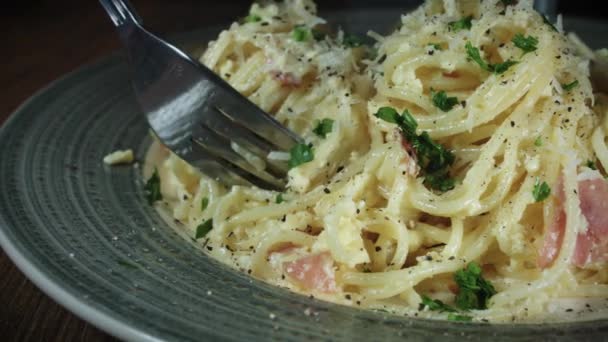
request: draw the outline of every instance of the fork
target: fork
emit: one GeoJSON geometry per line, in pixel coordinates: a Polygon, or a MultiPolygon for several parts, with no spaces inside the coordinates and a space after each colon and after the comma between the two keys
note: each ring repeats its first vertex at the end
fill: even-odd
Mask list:
{"type": "Polygon", "coordinates": [[[242,95],[212,71],[180,50],[144,29],[140,18],[127,0],[99,0],[115,25],[128,57],[132,83],[137,100],[152,130],[163,144],[181,158],[208,176],[228,185],[253,185],[270,190],[283,190],[286,184],[285,178],[288,168],[287,162],[267,159],[270,151],[287,151],[296,144],[302,142],[301,138],[289,130],[242,95]],[[245,150],[263,163],[252,163],[237,150],[245,150]]]}

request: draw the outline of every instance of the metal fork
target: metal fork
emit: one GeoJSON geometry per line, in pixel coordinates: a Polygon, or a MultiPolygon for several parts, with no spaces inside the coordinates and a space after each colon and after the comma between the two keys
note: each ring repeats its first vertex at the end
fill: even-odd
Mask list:
{"type": "Polygon", "coordinates": [[[175,47],[150,33],[142,27],[142,22],[128,0],[99,0],[116,27],[129,59],[133,86],[138,101],[150,126],[162,143],[185,161],[198,168],[207,175],[228,185],[239,184],[252,184],[265,189],[282,190],[286,185],[285,177],[288,167],[286,162],[267,159],[269,152],[279,150],[286,151],[302,140],[297,135],[286,128],[238,92],[213,72],[175,47]],[[245,149],[265,162],[265,169],[255,167],[232,147],[232,142],[245,149]]]}

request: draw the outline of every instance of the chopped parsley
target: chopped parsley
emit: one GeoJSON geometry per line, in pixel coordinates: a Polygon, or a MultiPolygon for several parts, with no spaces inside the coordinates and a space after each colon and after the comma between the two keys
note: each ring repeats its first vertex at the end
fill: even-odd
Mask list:
{"type": "Polygon", "coordinates": [[[283,194],[281,193],[277,195],[275,201],[276,204],[280,204],[280,203],[284,202],[283,194]]]}
{"type": "Polygon", "coordinates": [[[328,118],[324,118],[324,119],[316,121],[316,126],[313,130],[313,134],[314,133],[318,136],[324,139],[327,135],[328,134],[332,132],[334,120],[328,118]]]}
{"type": "Polygon", "coordinates": [[[557,28],[552,24],[546,16],[542,15],[541,16],[542,18],[544,23],[548,25],[553,31],[558,32],[557,28]]]}
{"type": "Polygon", "coordinates": [[[430,298],[424,295],[422,297],[422,301],[418,309],[422,311],[426,306],[429,310],[449,313],[447,318],[451,321],[471,321],[474,317],[461,314],[461,311],[487,309],[488,300],[497,293],[495,289],[491,283],[483,278],[481,268],[476,262],[470,262],[466,268],[457,271],[454,275],[454,279],[459,288],[455,301],[456,307],[448,305],[439,300],[430,298]]]}
{"type": "Polygon", "coordinates": [[[589,168],[593,170],[597,170],[597,167],[595,163],[591,160],[587,160],[586,165],[589,168]]]}
{"type": "Polygon", "coordinates": [[[510,5],[513,5],[517,3],[517,0],[501,0],[502,4],[506,7],[510,5]]]}
{"type": "Polygon", "coordinates": [[[208,207],[209,201],[208,197],[204,197],[203,199],[202,197],[201,204],[201,211],[207,210],[205,209],[208,207]]]}
{"type": "Polygon", "coordinates": [[[458,311],[454,308],[444,303],[440,300],[436,299],[432,299],[425,295],[422,295],[422,301],[419,307],[419,311],[420,310],[424,309],[424,307],[428,307],[428,309],[432,311],[447,312],[456,312],[458,311]]]}
{"type": "Polygon", "coordinates": [[[471,29],[472,25],[471,21],[472,21],[473,17],[471,16],[467,16],[467,17],[460,19],[460,20],[448,23],[448,27],[452,30],[456,32],[461,31],[459,30],[467,29],[467,30],[471,29]]]}
{"type": "Polygon", "coordinates": [[[388,107],[381,107],[374,115],[379,118],[390,123],[394,123],[398,125],[402,132],[403,137],[411,144],[416,153],[417,160],[425,179],[423,183],[431,189],[445,192],[454,188],[454,180],[449,177],[449,167],[454,161],[454,154],[441,145],[432,140],[426,131],[422,132],[419,136],[416,132],[417,123],[407,109],[400,116],[394,108],[388,107]]]}
{"type": "Polygon", "coordinates": [[[508,70],[511,66],[518,64],[518,61],[508,60],[502,63],[492,64],[488,65],[492,68],[492,71],[496,74],[501,74],[508,70]]]}
{"type": "Polygon", "coordinates": [[[537,176],[532,192],[535,202],[540,202],[548,198],[551,192],[551,189],[548,184],[544,181],[541,183],[539,178],[537,176]]]}
{"type": "Polygon", "coordinates": [[[434,50],[441,51],[442,49],[441,45],[437,43],[430,43],[427,45],[433,47],[434,50]]]}
{"type": "Polygon", "coordinates": [[[296,41],[300,42],[308,40],[308,39],[311,34],[311,32],[306,26],[302,25],[299,25],[295,26],[292,32],[292,38],[296,41]]]}
{"type": "Polygon", "coordinates": [[[525,36],[519,33],[513,37],[512,41],[516,47],[520,48],[523,52],[522,56],[526,54],[527,53],[537,50],[538,39],[532,36],[525,37],[525,36]]]}
{"type": "Polygon", "coordinates": [[[455,321],[468,322],[472,321],[473,317],[472,316],[464,315],[453,313],[449,313],[447,317],[448,320],[451,321],[455,321]]]}
{"type": "Polygon", "coordinates": [[[433,104],[438,108],[445,112],[450,111],[455,105],[459,103],[459,100],[455,97],[448,97],[445,91],[433,92],[435,91],[431,90],[431,95],[433,104]]]}
{"type": "Polygon", "coordinates": [[[534,144],[535,146],[539,147],[543,145],[543,141],[541,136],[539,136],[535,139],[534,144]]]}
{"type": "Polygon", "coordinates": [[[261,21],[263,19],[258,15],[254,14],[250,14],[244,18],[244,22],[247,23],[253,23],[261,21]]]}
{"type": "Polygon", "coordinates": [[[208,219],[202,223],[197,226],[195,235],[195,239],[199,239],[204,237],[212,230],[213,226],[213,221],[212,219],[208,219]]]}
{"type": "Polygon", "coordinates": [[[458,271],[454,275],[454,279],[459,287],[459,292],[455,300],[456,306],[462,310],[481,309],[487,309],[488,300],[497,293],[494,287],[490,282],[483,278],[481,267],[475,262],[470,262],[466,268],[458,271]]]}
{"type": "Polygon", "coordinates": [[[565,91],[570,91],[578,86],[579,84],[578,80],[576,80],[570,83],[565,84],[561,84],[562,89],[565,91]]]}
{"type": "Polygon", "coordinates": [[[351,34],[345,34],[342,42],[344,46],[351,48],[355,48],[364,45],[363,41],[359,36],[351,34]]]}
{"type": "Polygon", "coordinates": [[[502,63],[492,64],[487,63],[481,56],[478,48],[472,46],[471,42],[467,42],[465,46],[466,51],[469,58],[474,61],[483,69],[496,74],[501,74],[508,70],[512,66],[518,63],[517,61],[508,60],[502,63]]]}
{"type": "Polygon", "coordinates": [[[305,163],[312,161],[314,158],[314,150],[312,144],[308,144],[300,143],[291,148],[290,153],[290,159],[288,163],[289,168],[293,168],[305,163]]]}
{"type": "Polygon", "coordinates": [[[155,202],[163,199],[160,188],[160,178],[157,169],[155,169],[151,177],[147,181],[144,187],[144,193],[146,197],[149,204],[151,205],[155,202]]]}

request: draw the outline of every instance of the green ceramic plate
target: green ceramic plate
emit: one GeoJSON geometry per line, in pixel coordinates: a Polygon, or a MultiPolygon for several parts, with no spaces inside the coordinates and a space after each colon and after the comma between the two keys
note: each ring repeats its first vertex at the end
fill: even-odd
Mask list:
{"type": "MultiPolygon", "coordinates": [[[[502,325],[464,324],[410,319],[320,302],[264,283],[232,270],[208,257],[170,229],[144,200],[139,169],[133,166],[107,167],[100,162],[105,154],[119,148],[133,148],[141,161],[149,143],[146,124],[139,112],[130,89],[127,69],[123,58],[117,54],[68,75],[37,93],[11,116],[0,132],[0,242],[4,250],[25,274],[46,293],[79,316],[117,337],[132,340],[198,340],[211,337],[229,340],[275,339],[284,340],[435,340],[440,337],[448,340],[475,339],[487,340],[520,339],[601,339],[608,335],[608,320],[579,323],[542,325],[502,325]]],[[[339,16],[344,26],[358,32],[355,22],[382,29],[382,23],[394,23],[401,10],[387,12],[373,11],[343,13],[339,16]]],[[[184,39],[201,44],[216,35],[217,30],[205,30],[184,39]]],[[[595,38],[608,31],[605,24],[580,21],[579,25],[597,33],[595,38]]]]}

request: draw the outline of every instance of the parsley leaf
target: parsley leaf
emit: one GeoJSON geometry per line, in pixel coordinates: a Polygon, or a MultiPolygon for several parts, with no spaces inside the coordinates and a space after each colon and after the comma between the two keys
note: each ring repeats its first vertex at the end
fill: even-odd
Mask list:
{"type": "Polygon", "coordinates": [[[537,176],[532,192],[535,202],[540,202],[548,198],[551,192],[551,189],[548,184],[544,181],[540,184],[540,180],[537,176]]]}
{"type": "Polygon", "coordinates": [[[511,66],[518,64],[518,62],[516,61],[508,60],[502,63],[492,64],[490,66],[492,70],[495,74],[501,74],[508,70],[511,66]]]}
{"type": "Polygon", "coordinates": [[[526,54],[527,53],[537,50],[538,39],[532,36],[525,37],[522,34],[518,33],[513,37],[512,41],[516,47],[520,48],[524,52],[522,56],[526,54]]]}
{"type": "Polygon", "coordinates": [[[593,170],[597,170],[597,166],[595,164],[592,160],[588,160],[586,163],[586,166],[591,169],[593,170]]]}
{"type": "Polygon", "coordinates": [[[288,165],[290,169],[311,161],[314,159],[314,150],[311,144],[306,144],[300,143],[291,148],[290,153],[290,160],[288,161],[288,165]]]}
{"type": "Polygon", "coordinates": [[[308,40],[308,39],[311,34],[311,32],[306,26],[302,25],[299,25],[295,26],[292,32],[292,38],[296,41],[300,42],[308,40]]]}
{"type": "Polygon", "coordinates": [[[253,23],[261,21],[263,19],[258,15],[254,14],[250,14],[244,18],[244,22],[247,23],[253,23]]]}
{"type": "Polygon", "coordinates": [[[204,197],[203,199],[202,197],[201,204],[201,211],[207,210],[205,209],[208,207],[209,201],[208,197],[204,197]]]}
{"type": "Polygon", "coordinates": [[[492,71],[491,70],[488,64],[482,58],[478,49],[472,46],[471,42],[467,42],[465,46],[466,51],[469,58],[474,61],[483,69],[488,71],[492,71]]]}
{"type": "Polygon", "coordinates": [[[195,239],[199,239],[206,236],[212,229],[213,227],[213,221],[212,219],[208,219],[202,223],[197,226],[195,235],[195,239]]]}
{"type": "Polygon", "coordinates": [[[535,139],[534,144],[534,145],[538,147],[542,146],[543,143],[542,138],[543,137],[539,136],[535,139]]]}
{"type": "Polygon", "coordinates": [[[553,31],[558,32],[557,28],[552,24],[546,16],[542,15],[541,16],[542,18],[544,23],[550,26],[553,31]]]}
{"type": "Polygon", "coordinates": [[[313,133],[322,138],[326,138],[326,135],[332,132],[334,120],[327,118],[325,118],[320,121],[318,119],[316,122],[316,126],[313,130],[313,133]]]}
{"type": "Polygon", "coordinates": [[[351,34],[345,34],[342,41],[343,45],[347,47],[352,48],[358,47],[364,45],[363,41],[359,36],[351,34]]]}
{"type": "Polygon", "coordinates": [[[455,97],[448,97],[445,91],[433,92],[435,91],[431,90],[432,101],[434,105],[443,111],[446,112],[450,111],[455,105],[459,103],[458,99],[455,97]]]}
{"type": "Polygon", "coordinates": [[[441,45],[437,43],[430,43],[427,45],[433,47],[434,50],[441,51],[442,49],[441,45]]]}
{"type": "Polygon", "coordinates": [[[490,297],[496,294],[496,290],[491,283],[483,278],[481,268],[477,263],[471,261],[466,268],[458,271],[454,275],[454,279],[459,287],[459,292],[455,300],[457,307],[464,310],[477,309],[487,309],[487,303],[490,297]]]}
{"type": "Polygon", "coordinates": [[[388,122],[397,124],[401,130],[403,136],[411,145],[415,151],[418,163],[422,171],[421,176],[425,177],[425,185],[435,190],[444,191],[451,190],[454,186],[454,180],[449,177],[449,167],[454,161],[454,155],[448,150],[440,144],[433,141],[427,132],[423,132],[419,135],[416,133],[417,123],[407,109],[400,116],[394,108],[388,107],[381,107],[374,115],[379,118],[388,122]]]}
{"type": "Polygon", "coordinates": [[[425,295],[422,295],[422,301],[419,308],[421,311],[424,307],[428,307],[430,311],[449,312],[455,312],[458,311],[454,308],[444,303],[440,300],[436,299],[432,299],[425,295]]]}
{"type": "Polygon", "coordinates": [[[508,5],[513,5],[517,3],[517,0],[501,0],[501,1],[505,7],[510,6],[508,5]]]}
{"type": "Polygon", "coordinates": [[[565,84],[561,84],[562,89],[565,91],[569,91],[573,89],[579,85],[579,84],[578,80],[576,80],[570,83],[565,84]]]}
{"type": "Polygon", "coordinates": [[[449,313],[447,317],[448,320],[451,321],[455,321],[468,322],[472,321],[473,317],[466,315],[462,315],[454,313],[449,313]]]}
{"type": "Polygon", "coordinates": [[[483,69],[496,74],[501,74],[508,70],[512,66],[518,63],[517,61],[508,60],[502,63],[494,64],[488,64],[481,56],[478,48],[472,46],[471,42],[467,42],[465,46],[467,53],[468,57],[474,61],[483,69]]]}
{"type": "Polygon", "coordinates": [[[147,181],[144,187],[144,193],[146,197],[149,204],[151,205],[155,202],[163,199],[160,188],[160,178],[157,169],[155,169],[151,177],[147,181]]]}
{"type": "Polygon", "coordinates": [[[280,204],[280,203],[284,202],[283,194],[281,193],[277,195],[275,201],[276,204],[280,204]]]}
{"type": "Polygon", "coordinates": [[[473,17],[471,16],[467,16],[467,17],[460,19],[460,20],[448,23],[448,27],[452,30],[456,32],[457,32],[464,29],[471,29],[472,25],[471,21],[472,21],[473,17]]]}

